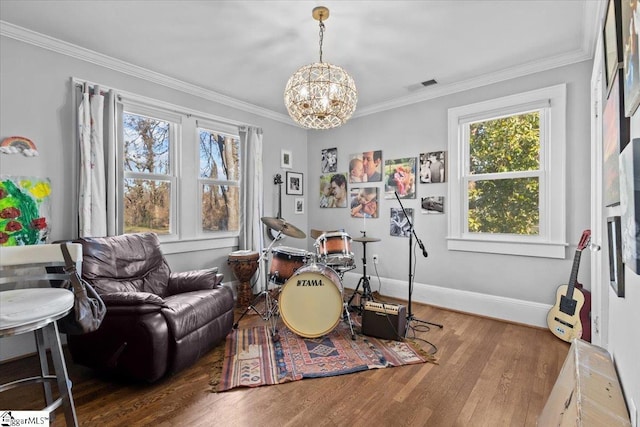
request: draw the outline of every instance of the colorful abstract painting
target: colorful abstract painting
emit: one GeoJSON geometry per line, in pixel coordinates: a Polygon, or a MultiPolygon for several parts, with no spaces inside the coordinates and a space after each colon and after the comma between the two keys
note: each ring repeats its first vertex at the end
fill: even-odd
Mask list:
{"type": "Polygon", "coordinates": [[[50,230],[50,203],[51,185],[49,179],[36,177],[17,177],[1,176],[0,181],[0,246],[16,246],[40,244],[46,243],[50,230]]]}

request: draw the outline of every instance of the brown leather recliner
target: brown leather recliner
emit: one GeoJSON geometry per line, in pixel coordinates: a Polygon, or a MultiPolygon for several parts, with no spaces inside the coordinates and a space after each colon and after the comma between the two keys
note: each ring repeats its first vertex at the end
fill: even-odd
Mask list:
{"type": "Polygon", "coordinates": [[[74,362],[103,371],[149,382],[153,382],[168,374],[172,374],[190,365],[223,340],[232,328],[234,301],[231,289],[222,285],[223,274],[217,274],[218,268],[180,273],[172,273],[161,251],[158,237],[151,232],[100,238],[82,238],[75,241],[83,245],[82,277],[90,283],[101,296],[107,307],[105,319],[97,331],[89,334],[68,337],[70,351],[74,362]]]}

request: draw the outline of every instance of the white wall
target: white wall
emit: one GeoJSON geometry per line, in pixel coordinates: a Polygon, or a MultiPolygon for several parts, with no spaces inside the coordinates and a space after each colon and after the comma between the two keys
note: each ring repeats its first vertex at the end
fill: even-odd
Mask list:
{"type": "MultiPolygon", "coordinates": [[[[564,260],[451,251],[446,247],[447,215],[425,215],[420,212],[420,198],[429,195],[447,195],[447,183],[431,184],[417,184],[417,199],[403,201],[406,208],[413,208],[416,234],[424,241],[429,255],[425,260],[418,250],[414,300],[540,326],[546,326],[546,313],[555,300],[555,291],[559,285],[568,282],[576,245],[584,229],[589,228],[589,153],[590,145],[589,89],[591,65],[588,61],[380,113],[353,119],[344,126],[333,130],[309,133],[309,227],[323,229],[345,229],[352,236],[360,236],[364,220],[351,218],[348,209],[317,209],[319,201],[320,152],[322,148],[338,147],[338,172],[347,172],[349,155],[368,150],[383,150],[383,160],[417,156],[423,152],[447,150],[447,112],[449,108],[567,82],[567,240],[569,244],[564,260]]],[[[409,239],[389,236],[390,207],[398,207],[397,201],[382,199],[379,207],[380,218],[366,220],[367,236],[379,237],[383,241],[367,245],[368,255],[379,254],[378,272],[383,282],[383,294],[407,297],[409,239]]],[[[589,258],[584,256],[578,280],[589,288],[589,258]]],[[[361,272],[360,267],[345,278],[346,284],[355,283],[361,272]]],[[[358,267],[362,256],[362,244],[354,242],[358,267]]],[[[378,282],[374,277],[372,289],[377,290],[378,282]]],[[[382,195],[384,189],[382,183],[378,183],[382,195]]],[[[445,197],[445,210],[449,204],[445,197]]]]}
{"type": "MultiPolygon", "coordinates": [[[[73,103],[71,96],[71,77],[77,77],[118,89],[240,122],[262,127],[264,147],[265,201],[265,216],[275,216],[272,178],[275,173],[284,173],[280,168],[280,151],[282,147],[292,151],[295,171],[306,173],[306,131],[296,126],[245,112],[121,73],[45,49],[4,37],[0,37],[0,139],[16,135],[28,137],[37,145],[40,155],[30,158],[20,155],[0,155],[0,174],[48,177],[52,185],[51,241],[76,237],[73,233],[76,215],[72,210],[74,193],[72,173],[76,168],[72,160],[75,147],[75,132],[72,127],[73,103]]],[[[218,265],[225,274],[225,281],[236,280],[227,264],[228,254],[238,247],[221,247],[216,250],[171,254],[166,257],[175,272],[218,265]]],[[[293,215],[293,196],[283,196],[283,216],[302,229],[307,229],[306,215],[293,215]]],[[[22,346],[11,344],[4,340],[0,345],[0,360],[24,353],[22,346]]]]}

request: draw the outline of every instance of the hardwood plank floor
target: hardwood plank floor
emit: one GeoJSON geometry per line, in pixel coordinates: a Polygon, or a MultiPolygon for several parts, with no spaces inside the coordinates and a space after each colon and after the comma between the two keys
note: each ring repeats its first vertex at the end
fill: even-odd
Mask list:
{"type": "MultiPolygon", "coordinates": [[[[215,356],[213,351],[190,368],[154,384],[129,384],[100,376],[67,360],[79,422],[83,426],[173,426],[177,425],[202,426],[295,426],[378,425],[409,426],[534,426],[560,370],[570,345],[559,340],[548,331],[413,303],[414,316],[445,325],[442,330],[436,327],[416,332],[416,336],[437,345],[439,364],[425,364],[369,371],[336,377],[312,379],[253,389],[237,389],[222,393],[211,393],[210,379],[215,356]]],[[[0,394],[0,409],[31,409],[43,406],[40,388],[28,386],[0,394]]],[[[33,356],[0,365],[0,383],[37,372],[37,362],[33,356]]],[[[263,323],[257,315],[247,315],[239,327],[263,323]]],[[[53,426],[64,426],[63,412],[58,411],[53,426]]],[[[426,342],[422,348],[430,350],[426,342]]]]}

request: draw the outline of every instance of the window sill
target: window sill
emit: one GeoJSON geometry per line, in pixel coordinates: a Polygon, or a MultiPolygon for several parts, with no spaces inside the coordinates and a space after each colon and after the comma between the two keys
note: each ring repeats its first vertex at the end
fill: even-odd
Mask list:
{"type": "Polygon", "coordinates": [[[454,238],[448,237],[447,244],[448,250],[486,253],[511,255],[550,258],[565,259],[565,255],[567,244],[565,243],[542,242],[500,241],[481,239],[470,239],[454,238]]]}
{"type": "Polygon", "coordinates": [[[238,236],[230,236],[227,236],[200,238],[161,241],[161,246],[163,254],[172,254],[211,250],[235,247],[238,246],[238,236]]]}

